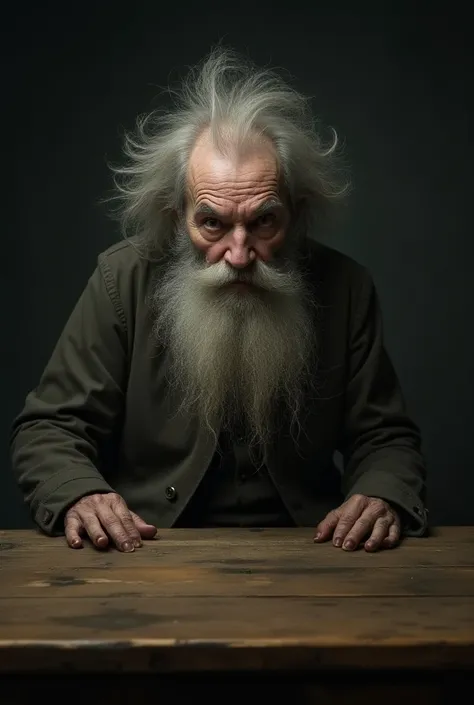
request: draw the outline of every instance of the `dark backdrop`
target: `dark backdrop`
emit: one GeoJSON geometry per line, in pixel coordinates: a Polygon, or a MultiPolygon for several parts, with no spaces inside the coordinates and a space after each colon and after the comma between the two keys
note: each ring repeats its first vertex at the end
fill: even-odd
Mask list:
{"type": "Polygon", "coordinates": [[[354,191],[331,237],[332,244],[371,268],[384,310],[387,344],[401,379],[412,415],[421,427],[429,470],[429,502],[432,522],[440,524],[474,523],[473,420],[474,359],[473,322],[472,144],[468,130],[472,111],[469,93],[471,52],[467,17],[452,2],[443,14],[418,3],[336,3],[337,11],[317,2],[300,9],[295,2],[280,9],[257,3],[166,3],[155,2],[41,3],[37,8],[13,3],[3,16],[4,88],[2,160],[6,185],[14,190],[3,202],[3,245],[2,398],[0,501],[0,527],[23,528],[30,522],[11,474],[8,450],[9,427],[28,390],[35,385],[61,329],[94,265],[97,253],[118,238],[117,229],[100,202],[112,185],[106,161],[120,158],[121,129],[132,127],[136,114],[160,105],[159,87],[176,79],[219,40],[247,53],[256,61],[282,67],[293,75],[298,88],[312,95],[315,111],[341,134],[352,170],[354,191]]]}

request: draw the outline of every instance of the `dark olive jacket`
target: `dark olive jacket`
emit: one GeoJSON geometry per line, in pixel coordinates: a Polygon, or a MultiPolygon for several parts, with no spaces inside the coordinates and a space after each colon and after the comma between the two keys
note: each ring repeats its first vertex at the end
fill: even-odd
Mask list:
{"type": "MultiPolygon", "coordinates": [[[[153,319],[146,301],[157,265],[140,257],[129,242],[121,242],[99,255],[98,262],[61,335],[36,389],[30,392],[11,430],[11,454],[14,473],[35,521],[48,535],[62,531],[64,510],[81,497],[93,492],[117,491],[137,514],[161,528],[174,525],[206,472],[217,446],[214,438],[197,418],[177,416],[179,391],[168,392],[166,350],[159,350],[151,334],[153,319]]],[[[408,416],[398,381],[384,346],[380,310],[374,284],[366,269],[350,258],[324,245],[310,245],[310,269],[317,302],[318,360],[315,391],[307,398],[297,444],[284,429],[268,447],[268,472],[296,525],[315,526],[329,510],[354,493],[382,497],[403,511],[406,534],[421,535],[426,530],[425,473],[418,428],[408,416]],[[342,476],[332,460],[338,450],[344,460],[342,476]]]]}

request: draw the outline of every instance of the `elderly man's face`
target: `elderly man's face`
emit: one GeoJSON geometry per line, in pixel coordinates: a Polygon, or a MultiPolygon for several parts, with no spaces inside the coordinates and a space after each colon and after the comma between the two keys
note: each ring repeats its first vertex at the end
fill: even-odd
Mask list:
{"type": "Polygon", "coordinates": [[[204,134],[193,149],[188,170],[187,197],[185,223],[177,221],[176,238],[177,245],[157,283],[153,301],[157,315],[155,331],[157,338],[168,343],[172,364],[169,377],[183,394],[183,409],[196,408],[198,414],[215,433],[225,423],[231,427],[244,421],[250,437],[262,444],[270,433],[276,400],[284,399],[293,416],[298,413],[300,393],[306,379],[312,347],[311,313],[306,301],[306,282],[290,246],[292,235],[287,209],[282,196],[276,156],[270,144],[262,141],[248,149],[244,157],[222,156],[204,134]]]}
{"type": "Polygon", "coordinates": [[[243,157],[227,157],[218,152],[207,135],[203,135],[198,141],[191,155],[188,173],[188,195],[186,207],[186,220],[187,230],[195,246],[205,254],[208,264],[214,264],[223,260],[236,269],[244,269],[257,259],[267,263],[282,243],[288,223],[288,213],[281,195],[277,159],[271,144],[263,141],[257,144],[243,157]]]}

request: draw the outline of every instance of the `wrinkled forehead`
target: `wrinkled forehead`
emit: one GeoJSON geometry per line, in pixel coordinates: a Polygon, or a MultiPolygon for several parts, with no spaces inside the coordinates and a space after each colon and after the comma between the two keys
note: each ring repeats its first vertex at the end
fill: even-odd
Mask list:
{"type": "Polygon", "coordinates": [[[190,155],[187,173],[187,191],[193,199],[198,198],[201,191],[211,189],[220,193],[230,192],[234,189],[243,195],[265,185],[273,190],[279,190],[280,184],[280,172],[276,150],[270,140],[263,138],[256,138],[251,141],[245,150],[239,150],[231,147],[223,151],[214,143],[207,131],[197,141],[190,155]]]}

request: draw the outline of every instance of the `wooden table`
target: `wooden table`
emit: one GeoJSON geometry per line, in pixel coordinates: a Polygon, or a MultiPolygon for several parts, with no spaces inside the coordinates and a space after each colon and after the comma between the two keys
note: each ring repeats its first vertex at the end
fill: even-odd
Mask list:
{"type": "Polygon", "coordinates": [[[37,702],[42,692],[53,703],[152,703],[167,697],[177,702],[203,694],[207,704],[215,698],[274,698],[277,692],[295,702],[352,703],[389,703],[453,702],[453,689],[472,682],[474,670],[474,527],[435,528],[428,538],[408,539],[396,550],[370,554],[361,550],[349,554],[328,544],[314,545],[310,529],[220,530],[162,530],[159,538],[131,554],[97,551],[90,546],[76,551],[67,548],[63,538],[49,538],[32,531],[0,531],[0,703],[37,702]]]}

